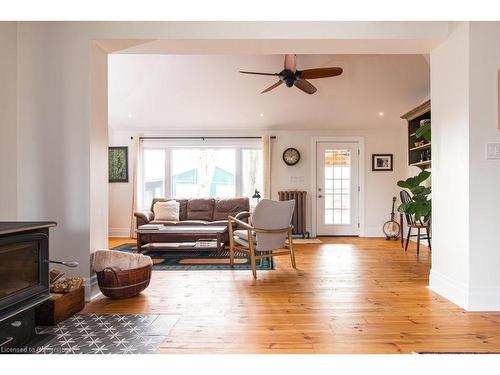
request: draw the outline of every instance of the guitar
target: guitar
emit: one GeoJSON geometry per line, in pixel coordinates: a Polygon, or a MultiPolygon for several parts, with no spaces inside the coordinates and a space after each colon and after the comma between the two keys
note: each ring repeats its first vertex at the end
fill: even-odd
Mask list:
{"type": "Polygon", "coordinates": [[[396,240],[400,235],[400,225],[394,220],[395,214],[394,210],[396,199],[396,197],[393,197],[391,215],[391,219],[383,224],[383,231],[385,235],[387,240],[392,239],[396,240]]]}

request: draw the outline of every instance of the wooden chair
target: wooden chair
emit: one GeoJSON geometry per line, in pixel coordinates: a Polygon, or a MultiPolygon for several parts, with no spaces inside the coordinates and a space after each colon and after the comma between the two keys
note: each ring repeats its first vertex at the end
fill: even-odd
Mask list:
{"type": "Polygon", "coordinates": [[[256,265],[256,260],[266,258],[282,255],[290,255],[292,267],[296,269],[295,257],[293,245],[292,231],[293,227],[291,222],[295,204],[295,200],[283,201],[274,201],[263,198],[255,208],[252,217],[252,224],[246,223],[231,216],[228,219],[228,224],[230,247],[230,265],[234,266],[234,252],[238,251],[249,255],[253,277],[257,280],[256,265]],[[233,224],[236,224],[244,229],[234,231],[233,224]],[[285,242],[288,238],[288,244],[285,242]]]}
{"type": "MultiPolygon", "coordinates": [[[[419,220],[418,222],[414,220],[413,216],[408,214],[400,214],[401,240],[401,244],[403,248],[403,216],[405,217],[408,230],[406,241],[404,248],[406,253],[410,237],[417,237],[417,255],[419,255],[420,245],[420,239],[427,239],[430,252],[431,250],[431,234],[430,223],[424,223],[419,220]],[[417,234],[410,234],[413,228],[417,228],[417,234]],[[421,235],[421,231],[423,228],[426,232],[425,236],[421,235]]],[[[403,189],[400,193],[400,198],[402,203],[410,202],[411,198],[408,192],[403,189]]]]}

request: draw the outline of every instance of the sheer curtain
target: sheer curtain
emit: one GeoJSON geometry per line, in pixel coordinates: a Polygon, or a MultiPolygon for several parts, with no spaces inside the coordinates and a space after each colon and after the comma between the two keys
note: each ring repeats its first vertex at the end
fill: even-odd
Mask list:
{"type": "Polygon", "coordinates": [[[134,136],[131,148],[132,162],[132,174],[131,178],[132,186],[132,200],[130,216],[131,216],[130,224],[130,238],[136,238],[136,219],[133,213],[138,210],[139,195],[139,191],[138,187],[139,185],[140,171],[140,135],[134,136]]]}
{"type": "Polygon", "coordinates": [[[262,197],[264,198],[271,199],[271,155],[272,157],[271,150],[271,136],[267,135],[262,136],[263,164],[263,192],[262,197]]]}

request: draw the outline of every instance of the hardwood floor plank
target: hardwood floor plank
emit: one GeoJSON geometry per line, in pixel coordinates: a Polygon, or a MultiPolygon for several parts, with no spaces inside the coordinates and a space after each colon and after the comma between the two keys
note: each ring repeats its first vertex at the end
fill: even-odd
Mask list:
{"type": "MultiPolygon", "coordinates": [[[[425,246],[421,246],[421,254],[417,257],[415,244],[411,244],[407,254],[400,247],[399,242],[375,238],[322,238],[323,244],[299,244],[295,245],[298,270],[292,270],[288,257],[277,257],[275,271],[258,271],[258,280],[253,280],[250,271],[155,271],[149,288],[139,296],[126,300],[110,300],[101,296],[86,306],[85,312],[132,313],[157,313],[174,315],[178,318],[158,352],[163,353],[402,353],[443,351],[500,352],[500,313],[468,313],[427,289],[430,266],[430,254],[425,246]]],[[[111,238],[109,242],[110,248],[134,240],[111,238]]]]}

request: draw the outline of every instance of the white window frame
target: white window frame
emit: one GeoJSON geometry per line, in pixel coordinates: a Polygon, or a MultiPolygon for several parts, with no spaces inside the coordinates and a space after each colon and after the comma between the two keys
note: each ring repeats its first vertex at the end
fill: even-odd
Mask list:
{"type": "MultiPolygon", "coordinates": [[[[172,189],[172,177],[171,173],[172,153],[173,149],[184,149],[188,148],[197,149],[203,148],[218,149],[230,148],[235,150],[235,197],[242,196],[242,184],[243,178],[242,173],[243,165],[242,150],[254,149],[258,150],[262,150],[262,145],[260,140],[247,140],[243,139],[239,140],[186,140],[149,140],[141,142],[140,148],[141,158],[141,171],[144,171],[145,166],[144,161],[144,149],[161,149],[165,150],[165,168],[164,191],[165,197],[171,197],[172,189]]],[[[140,172],[140,177],[139,197],[141,197],[140,204],[143,210],[149,209],[149,203],[143,201],[142,197],[145,197],[145,187],[144,174],[140,172]]]]}

